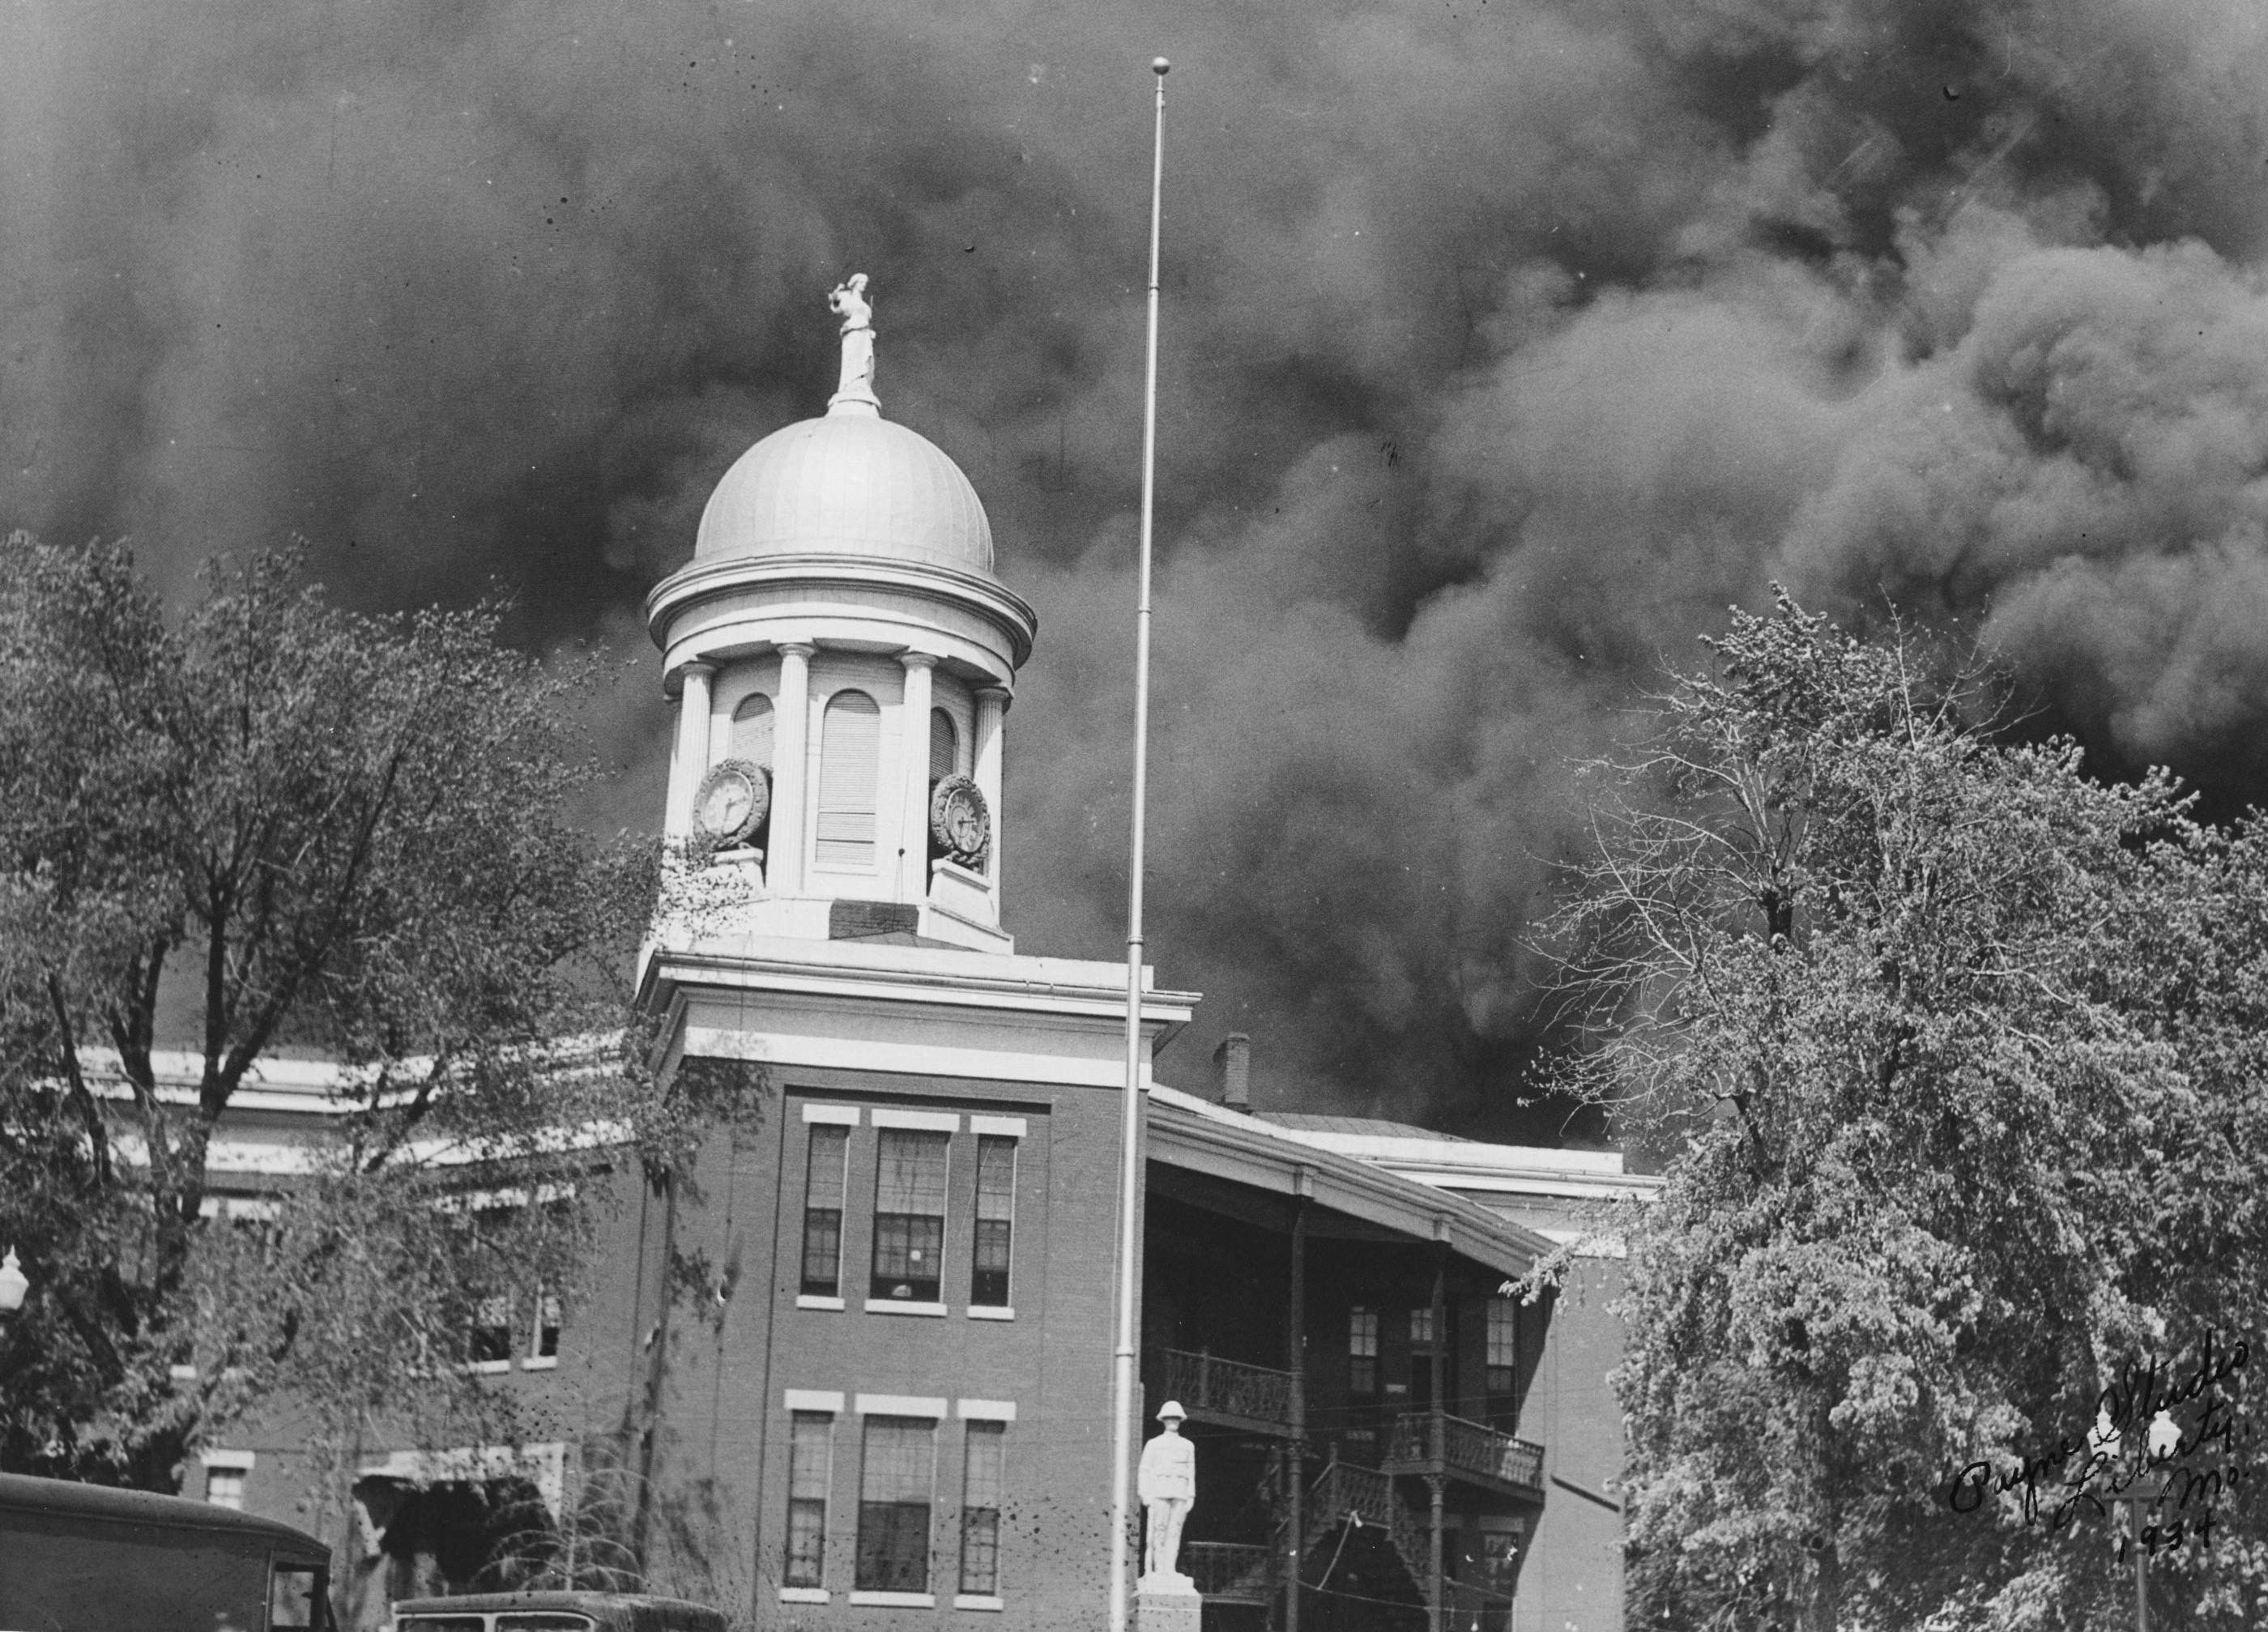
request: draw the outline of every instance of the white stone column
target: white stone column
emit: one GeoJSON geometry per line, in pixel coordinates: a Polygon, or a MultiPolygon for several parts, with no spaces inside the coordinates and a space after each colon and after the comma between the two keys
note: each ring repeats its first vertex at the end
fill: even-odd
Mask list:
{"type": "Polygon", "coordinates": [[[935,655],[909,650],[899,656],[905,671],[902,714],[903,718],[900,830],[901,849],[898,900],[918,903],[928,896],[928,772],[935,655]]]}
{"type": "Polygon", "coordinates": [[[681,672],[681,688],[665,817],[665,839],[682,842],[693,833],[693,802],[701,781],[707,772],[714,665],[696,660],[684,665],[681,672]]]}
{"type": "Polygon", "coordinates": [[[1002,746],[1003,721],[1011,694],[1002,687],[986,687],[976,691],[976,732],[972,775],[985,801],[990,819],[991,835],[985,871],[991,884],[995,913],[999,909],[1003,865],[1002,746]]]}
{"type": "Polygon", "coordinates": [[[778,647],[781,667],[776,717],[772,810],[766,865],[770,894],[800,894],[805,886],[805,817],[806,809],[809,755],[809,661],[817,649],[809,643],[786,643],[778,647]]]}

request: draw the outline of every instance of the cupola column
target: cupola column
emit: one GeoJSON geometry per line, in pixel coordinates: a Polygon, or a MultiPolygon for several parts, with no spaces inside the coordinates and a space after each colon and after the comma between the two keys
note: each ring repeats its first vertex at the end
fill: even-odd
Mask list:
{"type": "Polygon", "coordinates": [[[805,815],[808,805],[807,776],[809,763],[809,662],[817,648],[806,643],[784,643],[778,647],[781,665],[777,713],[768,884],[771,894],[800,894],[805,884],[805,815]]]}
{"type": "Polygon", "coordinates": [[[996,913],[1001,901],[1002,859],[1002,729],[1009,693],[1002,687],[986,687],[976,691],[976,732],[974,746],[974,777],[990,817],[990,833],[986,867],[996,913]]]}
{"type": "Polygon", "coordinates": [[[665,838],[681,842],[692,835],[694,799],[708,768],[713,665],[697,661],[686,664],[681,672],[680,709],[665,817],[665,838]]]}
{"type": "Polygon", "coordinates": [[[933,695],[932,671],[938,660],[933,654],[909,650],[899,657],[904,669],[903,705],[904,729],[902,769],[900,879],[898,900],[919,903],[928,893],[929,768],[931,723],[933,695]]]}

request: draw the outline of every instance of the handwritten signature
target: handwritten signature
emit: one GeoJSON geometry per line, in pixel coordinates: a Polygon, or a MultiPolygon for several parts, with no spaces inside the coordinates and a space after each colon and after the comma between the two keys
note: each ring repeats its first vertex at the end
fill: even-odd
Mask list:
{"type": "Polygon", "coordinates": [[[2091,1511],[2105,1518],[2118,1501],[2148,1504],[2146,1525],[2138,1506],[2134,1536],[2121,1540],[2120,1557],[2137,1539],[2151,1555],[2194,1541],[2209,1546],[2220,1499],[2254,1476],[2252,1460],[2242,1453],[2253,1429],[2238,1416],[2232,1381],[2250,1360],[2249,1343],[2241,1337],[2229,1343],[2208,1333],[2195,1364],[2180,1374],[2157,1356],[2128,1364],[2098,1397],[2095,1427],[2077,1443],[2062,1437],[2051,1450],[2004,1467],[1982,1459],[1965,1464],[1942,1489],[1953,1512],[1975,1512],[1994,1496],[2015,1496],[2024,1524],[2058,1530],[2091,1511]]]}

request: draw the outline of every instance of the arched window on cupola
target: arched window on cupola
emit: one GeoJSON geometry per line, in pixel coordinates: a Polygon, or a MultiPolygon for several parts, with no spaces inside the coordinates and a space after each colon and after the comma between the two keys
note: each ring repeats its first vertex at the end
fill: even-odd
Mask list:
{"type": "Polygon", "coordinates": [[[774,764],[774,709],[770,697],[756,692],[741,702],[733,712],[727,757],[747,761],[770,771],[774,764]]]}
{"type": "Polygon", "coordinates": [[[931,716],[929,781],[932,787],[944,778],[959,771],[959,734],[953,718],[946,709],[933,709],[931,716]]]}
{"type": "Polygon", "coordinates": [[[873,871],[875,863],[879,772],[880,712],[875,701],[862,691],[844,690],[835,693],[826,706],[822,722],[821,761],[815,837],[815,861],[822,867],[873,871]]]}

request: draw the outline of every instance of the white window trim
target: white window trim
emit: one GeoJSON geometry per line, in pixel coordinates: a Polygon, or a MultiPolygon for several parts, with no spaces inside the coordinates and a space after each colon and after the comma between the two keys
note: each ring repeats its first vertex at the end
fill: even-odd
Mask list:
{"type": "Polygon", "coordinates": [[[1015,1309],[1009,1305],[973,1305],[968,1307],[966,1312],[968,1318],[981,1320],[1010,1321],[1015,1320],[1015,1309]]]}
{"type": "Polygon", "coordinates": [[[1027,1126],[1026,1118],[973,1114],[969,1117],[970,1131],[975,1134],[1012,1137],[1020,1140],[1027,1136],[1027,1126]]]}
{"type": "Polygon", "coordinates": [[[802,1107],[802,1121],[806,1124],[832,1124],[855,1127],[860,1124],[861,1112],[858,1106],[812,1103],[806,1102],[802,1107]]]}
{"type": "Polygon", "coordinates": [[[799,1309],[840,1312],[846,1308],[845,1301],[842,1297],[798,1293],[796,1306],[799,1309]]]}
{"type": "Polygon", "coordinates": [[[786,1410],[828,1414],[840,1416],[843,1412],[845,1397],[843,1392],[799,1389],[784,1390],[784,1405],[786,1410]]]}
{"type": "Polygon", "coordinates": [[[830,1601],[830,1592],[825,1589],[816,1588],[783,1587],[778,1590],[778,1602],[792,1604],[824,1604],[830,1601]]]}
{"type": "Polygon", "coordinates": [[[855,1410],[860,1415],[875,1415],[911,1418],[925,1418],[934,1422],[946,1420],[948,1401],[946,1398],[862,1393],[855,1394],[855,1410]]]}
{"type": "Polygon", "coordinates": [[[1016,1401],[964,1398],[956,1401],[956,1415],[964,1421],[983,1421],[1012,1422],[1017,1420],[1016,1401]]]}
{"type": "Polygon", "coordinates": [[[942,1302],[915,1301],[869,1298],[865,1305],[865,1312],[871,1313],[932,1317],[944,1317],[949,1313],[949,1306],[942,1302]]]}
{"type": "Polygon", "coordinates": [[[853,1590],[849,1595],[848,1601],[854,1606],[865,1606],[920,1608],[935,1608],[936,1594],[928,1592],[906,1592],[853,1590]]]}
{"type": "Polygon", "coordinates": [[[248,1473],[256,1466],[256,1453],[251,1451],[210,1449],[199,1452],[200,1461],[205,1469],[248,1473]]]}
{"type": "Polygon", "coordinates": [[[879,1128],[887,1128],[954,1133],[959,1131],[961,1121],[960,1114],[877,1106],[872,1112],[873,1125],[879,1128]]]}
{"type": "Polygon", "coordinates": [[[953,1606],[955,1609],[998,1612],[1005,1610],[1005,1600],[998,1595],[967,1594],[955,1594],[953,1606]]]}

